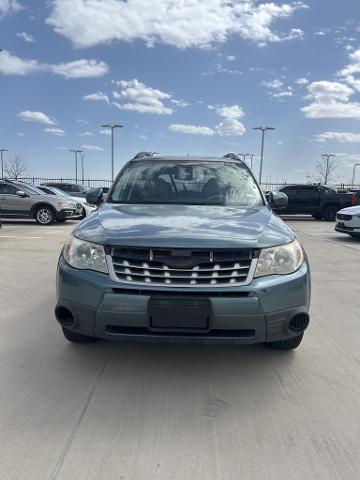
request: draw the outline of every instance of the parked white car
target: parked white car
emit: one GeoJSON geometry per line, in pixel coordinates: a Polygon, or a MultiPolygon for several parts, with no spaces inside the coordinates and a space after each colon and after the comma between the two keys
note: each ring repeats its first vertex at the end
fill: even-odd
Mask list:
{"type": "Polygon", "coordinates": [[[85,198],[79,197],[73,197],[69,195],[61,190],[54,187],[46,186],[41,186],[36,188],[38,188],[47,194],[56,195],[69,198],[76,202],[76,205],[79,206],[78,218],[85,218],[97,208],[91,205],[86,202],[85,198]]]}
{"type": "Polygon", "coordinates": [[[342,233],[345,233],[353,237],[360,237],[360,205],[348,207],[341,210],[337,212],[335,230],[342,233]]]}

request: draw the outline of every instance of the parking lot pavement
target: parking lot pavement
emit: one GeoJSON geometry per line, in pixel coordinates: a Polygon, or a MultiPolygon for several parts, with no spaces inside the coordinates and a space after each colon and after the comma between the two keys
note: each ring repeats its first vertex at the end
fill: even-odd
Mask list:
{"type": "Polygon", "coordinates": [[[74,346],[66,342],[53,318],[56,261],[62,245],[72,228],[70,223],[45,227],[26,222],[5,224],[0,234],[0,480],[129,479],[280,480],[330,479],[353,480],[359,478],[360,460],[359,434],[360,430],[360,283],[359,278],[360,242],[333,231],[334,224],[306,219],[288,219],[308,252],[312,269],[313,292],[311,325],[300,348],[294,352],[274,352],[259,346],[226,346],[101,343],[74,346]]]}

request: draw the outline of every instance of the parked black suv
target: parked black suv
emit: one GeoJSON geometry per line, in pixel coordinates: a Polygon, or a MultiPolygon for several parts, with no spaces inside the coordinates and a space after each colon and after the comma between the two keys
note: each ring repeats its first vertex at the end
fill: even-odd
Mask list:
{"type": "Polygon", "coordinates": [[[288,185],[280,188],[279,190],[287,195],[288,199],[288,204],[286,209],[281,210],[281,214],[311,214],[314,218],[319,220],[323,219],[327,221],[335,221],[337,211],[343,208],[354,205],[352,193],[339,193],[334,189],[326,186],[318,185],[288,185]]]}

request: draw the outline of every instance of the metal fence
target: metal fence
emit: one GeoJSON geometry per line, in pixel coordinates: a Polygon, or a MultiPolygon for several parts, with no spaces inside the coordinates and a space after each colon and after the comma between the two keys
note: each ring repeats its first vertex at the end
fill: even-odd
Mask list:
{"type": "MultiPolygon", "coordinates": [[[[113,181],[106,179],[85,179],[84,181],[78,180],[74,178],[52,178],[30,177],[25,177],[17,179],[29,183],[30,183],[36,186],[39,185],[50,182],[63,183],[76,183],[81,184],[88,188],[103,187],[111,187],[113,181]]],[[[293,182],[271,183],[263,182],[261,185],[263,191],[276,190],[286,185],[294,185],[292,184],[300,185],[302,182],[293,182]]],[[[340,190],[353,190],[357,189],[360,190],[360,184],[345,184],[341,183],[333,186],[340,190]]],[[[309,185],[304,183],[303,183],[303,185],[309,185]]]]}
{"type": "Polygon", "coordinates": [[[80,184],[87,188],[104,187],[109,187],[113,184],[111,180],[99,179],[84,179],[84,181],[78,179],[77,181],[73,178],[52,178],[30,177],[21,177],[23,178],[18,178],[18,180],[38,186],[42,184],[53,182],[60,183],[75,183],[80,184]]]}
{"type": "MultiPolygon", "coordinates": [[[[274,183],[270,183],[262,182],[261,187],[263,191],[267,191],[276,190],[280,188],[281,187],[288,185],[309,185],[309,183],[293,182],[274,183]]],[[[348,184],[340,183],[335,185],[331,185],[331,186],[336,188],[339,190],[360,190],[360,184],[348,184]]]]}

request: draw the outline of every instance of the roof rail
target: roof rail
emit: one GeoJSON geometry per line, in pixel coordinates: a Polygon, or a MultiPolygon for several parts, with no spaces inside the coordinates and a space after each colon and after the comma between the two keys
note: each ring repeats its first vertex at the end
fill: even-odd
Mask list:
{"type": "Polygon", "coordinates": [[[222,157],[225,158],[227,158],[239,161],[239,162],[246,163],[235,153],[231,152],[226,154],[222,157]]]}
{"type": "Polygon", "coordinates": [[[153,152],[149,152],[143,151],[138,153],[133,157],[133,161],[135,159],[146,157],[151,157],[155,154],[153,152]]]}

